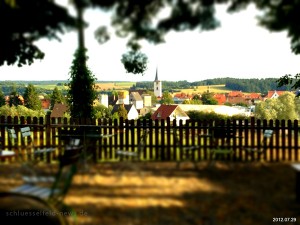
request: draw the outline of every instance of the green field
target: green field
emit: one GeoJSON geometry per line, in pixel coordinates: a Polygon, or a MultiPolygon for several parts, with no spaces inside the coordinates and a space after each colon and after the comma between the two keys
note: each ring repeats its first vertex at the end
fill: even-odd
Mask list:
{"type": "Polygon", "coordinates": [[[226,89],[225,84],[222,85],[212,85],[208,87],[209,86],[198,86],[192,89],[181,89],[180,93],[181,92],[185,93],[190,94],[202,93],[207,92],[207,91],[209,87],[209,91],[213,93],[227,93],[233,90],[226,89]]]}
{"type": "MultiPolygon", "coordinates": [[[[132,86],[136,84],[136,82],[119,81],[113,82],[114,81],[108,82],[101,82],[97,81],[95,84],[97,90],[99,91],[120,90],[127,90],[131,88],[132,86]]],[[[227,93],[231,91],[225,87],[225,83],[221,85],[201,86],[197,86],[193,88],[187,89],[182,89],[176,93],[183,92],[181,93],[192,94],[197,94],[207,92],[208,88],[210,92],[215,93],[227,93]]],[[[59,81],[55,82],[37,82],[33,85],[37,88],[43,89],[46,90],[52,90],[56,87],[60,90],[67,90],[68,88],[69,87],[63,85],[63,84],[67,84],[68,81],[59,81]]],[[[164,85],[162,83],[163,87],[164,89],[164,85]]]]}

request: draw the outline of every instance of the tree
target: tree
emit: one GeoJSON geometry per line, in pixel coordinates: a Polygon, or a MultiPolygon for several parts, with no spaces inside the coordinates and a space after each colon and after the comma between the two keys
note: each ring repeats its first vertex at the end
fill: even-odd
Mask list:
{"type": "Polygon", "coordinates": [[[98,119],[107,118],[107,119],[111,118],[111,108],[112,107],[108,108],[105,106],[101,104],[97,104],[99,105],[94,106],[94,112],[95,110],[94,114],[96,119],[98,119]]]}
{"type": "Polygon", "coordinates": [[[164,91],[166,92],[163,92],[161,100],[161,104],[168,104],[166,105],[174,104],[174,101],[172,96],[168,91],[164,91]]]}
{"type": "Polygon", "coordinates": [[[87,68],[86,63],[87,58],[85,52],[86,50],[79,48],[75,54],[75,58],[72,64],[70,74],[70,78],[68,94],[68,101],[72,118],[93,118],[93,102],[97,97],[96,92],[94,88],[95,84],[95,77],[89,69],[87,68]]]}
{"type": "Polygon", "coordinates": [[[296,102],[295,94],[291,93],[292,92],[287,92],[280,96],[276,99],[267,99],[266,101],[258,103],[255,108],[255,117],[259,119],[274,120],[276,119],[281,120],[294,120],[299,118],[296,102]]]}
{"type": "Polygon", "coordinates": [[[132,46],[130,51],[122,55],[121,63],[122,62],[124,66],[124,67],[128,73],[139,74],[144,74],[147,68],[148,58],[144,53],[140,52],[140,46],[136,44],[136,45],[132,46]]]}
{"type": "MultiPolygon", "coordinates": [[[[229,12],[234,12],[246,8],[247,4],[254,3],[259,10],[263,13],[258,17],[258,21],[261,26],[273,32],[279,32],[286,31],[288,36],[290,40],[291,51],[296,54],[300,54],[300,32],[299,25],[300,15],[299,11],[300,5],[300,1],[294,0],[289,1],[255,0],[238,0],[240,1],[229,0],[231,4],[228,9],[229,12]]],[[[278,87],[289,85],[296,89],[300,87],[300,73],[294,75],[288,74],[284,75],[277,80],[278,87]]]]}
{"type": "Polygon", "coordinates": [[[117,112],[120,119],[121,118],[123,117],[123,119],[127,119],[128,117],[128,113],[124,106],[122,105],[120,105],[117,112]]]}
{"type": "Polygon", "coordinates": [[[35,85],[29,84],[27,88],[25,89],[24,96],[24,103],[25,107],[26,107],[33,110],[40,110],[42,108],[40,99],[39,98],[38,94],[34,86],[35,85]]]}
{"type": "Polygon", "coordinates": [[[182,104],[191,104],[198,105],[202,105],[202,101],[197,99],[193,99],[189,100],[187,99],[183,101],[182,104]]]}
{"type": "Polygon", "coordinates": [[[9,105],[10,107],[14,106],[23,105],[23,102],[21,98],[22,98],[17,91],[15,86],[13,86],[9,96],[9,105]]]}
{"type": "Polygon", "coordinates": [[[5,95],[4,94],[2,90],[0,90],[0,107],[6,105],[5,95]]]}
{"type": "MultiPolygon", "coordinates": [[[[38,59],[43,58],[43,54],[33,42],[42,37],[57,38],[56,32],[63,32],[66,28],[75,28],[74,24],[82,27],[87,23],[81,19],[85,8],[94,7],[111,12],[111,24],[115,29],[117,35],[128,39],[128,47],[132,50],[127,54],[123,55],[122,61],[127,71],[135,73],[142,73],[147,68],[145,55],[140,54],[140,49],[136,48],[141,40],[146,40],[152,43],[156,44],[164,42],[164,37],[168,32],[173,31],[179,32],[189,30],[197,30],[202,31],[215,29],[221,25],[215,17],[215,4],[228,3],[228,12],[236,12],[245,8],[250,4],[254,4],[263,13],[259,18],[259,24],[272,31],[287,31],[290,38],[292,51],[297,54],[300,52],[300,31],[298,28],[300,1],[244,0],[177,0],[173,1],[167,0],[150,0],[144,1],[122,0],[73,0],[73,3],[78,13],[77,22],[72,17],[68,15],[67,10],[55,4],[55,1],[45,0],[37,1],[33,0],[29,0],[25,2],[18,0],[1,0],[0,15],[2,29],[0,43],[1,56],[0,65],[7,61],[10,65],[17,61],[19,65],[33,62],[33,59],[38,59]],[[161,12],[169,12],[162,17],[161,12]],[[10,18],[22,18],[17,21],[10,18]],[[12,23],[7,23],[8,19],[12,23]]],[[[95,36],[100,44],[110,39],[107,27],[99,25],[95,33],[95,36]]],[[[279,80],[279,85],[284,85],[289,82],[291,77],[287,76],[279,80]]],[[[300,87],[300,82],[295,86],[300,87]]],[[[300,76],[296,76],[296,81],[299,77],[300,76]]],[[[83,37],[83,31],[80,35],[83,37]]]]}
{"type": "Polygon", "coordinates": [[[208,92],[204,92],[201,97],[201,100],[204,105],[217,105],[218,103],[218,101],[213,97],[213,93],[208,92]]]}
{"type": "Polygon", "coordinates": [[[59,103],[65,103],[65,98],[60,90],[56,87],[53,90],[53,91],[50,98],[51,103],[51,107],[49,108],[53,109],[54,105],[54,104],[59,103]]]}
{"type": "Polygon", "coordinates": [[[0,23],[1,27],[0,44],[0,66],[5,64],[12,65],[16,64],[20,66],[33,63],[37,59],[44,59],[44,54],[35,43],[39,39],[44,38],[60,40],[57,33],[63,34],[69,30],[75,28],[75,19],[69,15],[67,9],[64,8],[58,5],[53,1],[47,0],[29,0],[25,1],[17,0],[0,0],[0,23]]]}

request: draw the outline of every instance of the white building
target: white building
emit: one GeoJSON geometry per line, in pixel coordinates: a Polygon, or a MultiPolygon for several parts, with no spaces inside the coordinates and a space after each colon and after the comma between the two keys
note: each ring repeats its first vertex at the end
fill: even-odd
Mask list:
{"type": "Polygon", "coordinates": [[[157,97],[162,97],[162,82],[158,80],[158,72],[156,68],[156,74],[154,82],[154,95],[157,97]]]}

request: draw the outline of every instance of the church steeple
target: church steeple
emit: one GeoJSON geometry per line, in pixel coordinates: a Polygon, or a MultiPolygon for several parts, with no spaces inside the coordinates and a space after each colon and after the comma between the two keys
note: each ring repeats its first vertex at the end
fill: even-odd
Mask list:
{"type": "Polygon", "coordinates": [[[157,97],[162,97],[162,85],[161,81],[158,80],[158,70],[156,67],[156,73],[154,83],[154,95],[157,97]]]}
{"type": "Polygon", "coordinates": [[[155,80],[155,82],[159,81],[158,78],[158,71],[156,67],[156,74],[154,82],[155,80]]]}

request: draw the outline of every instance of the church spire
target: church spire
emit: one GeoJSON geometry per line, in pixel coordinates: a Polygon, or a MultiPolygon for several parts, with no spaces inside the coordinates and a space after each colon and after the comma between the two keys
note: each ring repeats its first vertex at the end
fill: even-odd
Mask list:
{"type": "Polygon", "coordinates": [[[156,67],[156,74],[154,82],[155,81],[159,81],[158,78],[158,69],[156,67]]]}
{"type": "Polygon", "coordinates": [[[158,70],[156,67],[156,73],[154,83],[154,95],[157,97],[161,97],[162,95],[162,82],[158,80],[158,70]]]}

